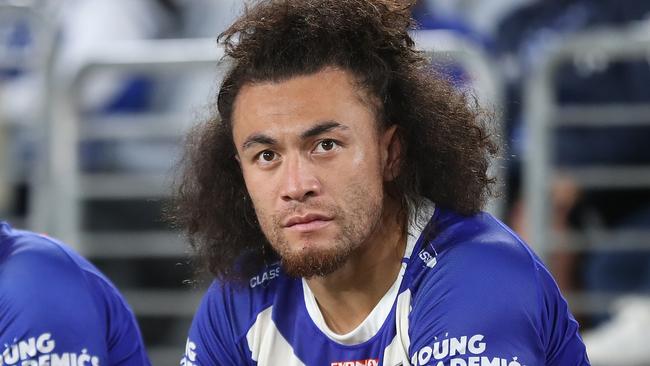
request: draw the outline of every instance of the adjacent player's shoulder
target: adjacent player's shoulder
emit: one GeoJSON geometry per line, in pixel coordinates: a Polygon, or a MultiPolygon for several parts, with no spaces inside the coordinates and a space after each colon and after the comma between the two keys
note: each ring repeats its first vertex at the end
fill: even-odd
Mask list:
{"type": "Polygon", "coordinates": [[[67,279],[78,273],[79,269],[69,252],[65,250],[61,244],[45,236],[29,232],[12,229],[8,224],[2,223],[0,227],[0,289],[4,291],[14,291],[19,294],[27,288],[40,287],[46,290],[59,283],[56,279],[62,276],[67,279]]]}
{"type": "Polygon", "coordinates": [[[28,285],[32,288],[36,287],[46,292],[52,291],[58,286],[69,288],[80,288],[72,285],[78,284],[81,288],[86,289],[89,285],[88,276],[100,282],[109,282],[106,278],[91,264],[64,244],[52,238],[31,232],[13,229],[3,221],[0,225],[0,285],[3,290],[18,290],[23,289],[28,285]]]}
{"type": "Polygon", "coordinates": [[[115,287],[92,265],[65,245],[44,235],[13,229],[6,223],[0,223],[0,341],[8,351],[0,355],[0,365],[28,364],[33,359],[52,360],[52,364],[74,359],[91,364],[132,364],[149,365],[133,314],[115,287]],[[26,349],[20,348],[34,343],[37,347],[26,349]]]}
{"type": "Polygon", "coordinates": [[[95,319],[102,319],[106,316],[105,309],[120,311],[128,311],[117,289],[90,263],[64,244],[47,236],[31,232],[13,229],[7,223],[0,223],[0,295],[3,299],[2,306],[9,312],[15,311],[27,322],[35,322],[52,323],[52,318],[57,317],[61,319],[70,318],[70,323],[75,322],[81,324],[85,321],[102,324],[95,319]]]}

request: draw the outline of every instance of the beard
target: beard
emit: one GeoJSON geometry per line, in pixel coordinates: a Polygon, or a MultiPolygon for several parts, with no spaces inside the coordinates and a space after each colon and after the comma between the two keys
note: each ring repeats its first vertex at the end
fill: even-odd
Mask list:
{"type": "Polygon", "coordinates": [[[284,254],[280,253],[281,257],[281,264],[284,271],[288,276],[310,278],[314,276],[327,276],[343,266],[347,259],[359,245],[358,243],[344,242],[342,237],[337,243],[338,245],[332,248],[326,248],[314,250],[307,249],[300,252],[296,252],[288,250],[283,250],[284,254]]]}
{"type": "Polygon", "coordinates": [[[383,210],[383,197],[369,194],[365,189],[352,189],[345,193],[345,207],[324,204],[315,202],[309,203],[296,204],[288,209],[272,215],[261,215],[258,211],[258,217],[262,230],[273,248],[281,258],[281,264],[285,273],[291,276],[309,278],[316,276],[327,276],[342,267],[347,261],[367,240],[380,224],[383,210]],[[285,218],[297,212],[304,212],[314,210],[326,213],[332,217],[340,230],[324,245],[313,245],[310,239],[301,239],[298,243],[289,241],[284,232],[282,223],[285,218]]]}

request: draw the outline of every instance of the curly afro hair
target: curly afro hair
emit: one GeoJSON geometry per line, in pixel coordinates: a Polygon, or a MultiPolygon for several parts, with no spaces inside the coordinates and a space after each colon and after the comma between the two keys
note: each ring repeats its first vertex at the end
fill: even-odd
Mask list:
{"type": "Polygon", "coordinates": [[[244,279],[258,271],[264,264],[277,259],[259,225],[238,164],[234,158],[236,152],[232,135],[232,117],[233,105],[241,87],[248,83],[279,81],[316,72],[326,67],[336,67],[350,72],[369,95],[377,116],[378,129],[397,125],[402,145],[401,174],[387,187],[388,193],[399,199],[404,209],[417,206],[420,196],[466,215],[479,211],[491,193],[495,179],[488,175],[490,160],[496,155],[497,147],[488,128],[489,114],[477,107],[474,99],[459,91],[444,77],[434,71],[423,52],[416,50],[408,31],[415,27],[406,1],[374,0],[264,0],[250,7],[219,38],[230,66],[218,94],[216,114],[189,133],[180,178],[172,208],[173,221],[185,230],[199,258],[213,275],[223,280],[244,279]]]}

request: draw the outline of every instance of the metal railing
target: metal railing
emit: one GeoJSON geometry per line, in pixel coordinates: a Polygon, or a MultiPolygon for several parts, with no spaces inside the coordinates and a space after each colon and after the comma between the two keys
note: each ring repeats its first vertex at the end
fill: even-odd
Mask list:
{"type": "MultiPolygon", "coordinates": [[[[594,236],[572,232],[567,236],[571,243],[565,246],[555,244],[558,239],[551,225],[550,184],[558,172],[551,161],[554,148],[553,130],[560,126],[574,126],[589,127],[650,125],[650,104],[629,104],[611,103],[559,105],[556,101],[555,79],[560,66],[582,59],[596,59],[602,62],[647,60],[650,53],[650,31],[648,23],[636,23],[621,29],[601,29],[571,36],[546,55],[527,80],[525,88],[524,118],[527,133],[524,166],[524,191],[527,202],[527,212],[530,234],[530,245],[542,259],[547,258],[550,252],[559,250],[572,251],[585,251],[650,249],[650,231],[629,231],[621,233],[634,240],[628,248],[608,248],[590,243],[594,236]]],[[[592,164],[578,167],[563,167],[562,175],[570,177],[581,188],[650,188],[650,166],[625,166],[592,164]]],[[[613,294],[569,294],[568,298],[585,299],[596,299],[603,302],[601,306],[587,305],[585,301],[577,301],[576,311],[594,312],[604,310],[615,298],[613,294]]],[[[600,230],[598,235],[604,238],[610,237],[611,233],[600,230]]]]}
{"type": "MultiPolygon", "coordinates": [[[[491,58],[485,53],[483,49],[457,33],[443,30],[427,30],[415,32],[413,37],[418,47],[423,50],[431,57],[433,62],[440,61],[444,63],[453,62],[459,64],[464,72],[469,76],[470,83],[470,92],[477,98],[480,107],[493,112],[495,116],[500,116],[504,108],[504,94],[502,78],[491,58]]],[[[503,154],[505,149],[501,149],[498,155],[489,168],[489,175],[496,177],[499,184],[496,192],[498,196],[487,203],[486,210],[495,216],[503,219],[505,211],[506,192],[502,189],[505,176],[505,168],[503,154]]],[[[500,136],[505,136],[505,127],[500,118],[497,118],[495,126],[491,126],[493,131],[500,136]]]]}
{"type": "MultiPolygon", "coordinates": [[[[32,101],[31,105],[33,112],[31,120],[20,120],[21,127],[29,129],[37,146],[35,153],[39,155],[38,145],[46,140],[45,128],[47,127],[48,110],[50,106],[49,93],[51,89],[51,80],[54,55],[56,51],[56,25],[38,9],[34,5],[32,1],[14,1],[0,3],[0,23],[9,26],[21,23],[28,29],[31,42],[19,51],[13,51],[9,49],[0,49],[0,68],[15,68],[26,74],[35,81],[32,87],[40,89],[40,99],[32,101]]],[[[36,159],[36,165],[29,171],[25,171],[22,162],[12,160],[7,153],[14,142],[7,135],[7,131],[12,128],[8,124],[12,121],[5,115],[5,111],[0,110],[0,190],[11,190],[11,186],[21,183],[22,179],[27,179],[27,183],[31,187],[41,186],[40,182],[46,181],[44,166],[39,164],[42,160],[36,159]],[[26,178],[20,178],[16,175],[26,176],[26,178]]],[[[30,213],[35,209],[28,209],[27,217],[4,218],[10,220],[19,226],[30,226],[30,213]]],[[[39,192],[31,192],[37,196],[39,192]]]]}
{"type": "Polygon", "coordinates": [[[104,46],[90,54],[84,66],[69,79],[61,81],[64,87],[58,95],[57,106],[52,123],[56,127],[50,130],[48,164],[57,173],[43,190],[48,190],[55,202],[50,205],[58,209],[47,219],[50,232],[84,253],[92,255],[83,245],[80,223],[80,205],[86,198],[130,198],[165,197],[169,195],[165,174],[109,173],[90,174],[81,172],[78,151],[79,142],[88,139],[102,139],[111,140],[182,136],[192,116],[185,115],[151,115],[122,117],[108,117],[101,121],[81,122],[81,86],[96,73],[104,70],[123,71],[162,75],[184,69],[216,68],[223,52],[215,46],[214,40],[176,40],[150,41],[117,42],[104,46]]]}

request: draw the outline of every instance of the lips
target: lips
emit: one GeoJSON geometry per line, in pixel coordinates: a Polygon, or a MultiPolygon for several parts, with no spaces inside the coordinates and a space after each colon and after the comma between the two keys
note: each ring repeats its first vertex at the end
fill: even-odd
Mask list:
{"type": "Polygon", "coordinates": [[[321,214],[312,213],[300,216],[293,216],[287,219],[284,224],[284,227],[290,229],[303,232],[316,230],[328,225],[331,222],[332,218],[321,214]]]}

